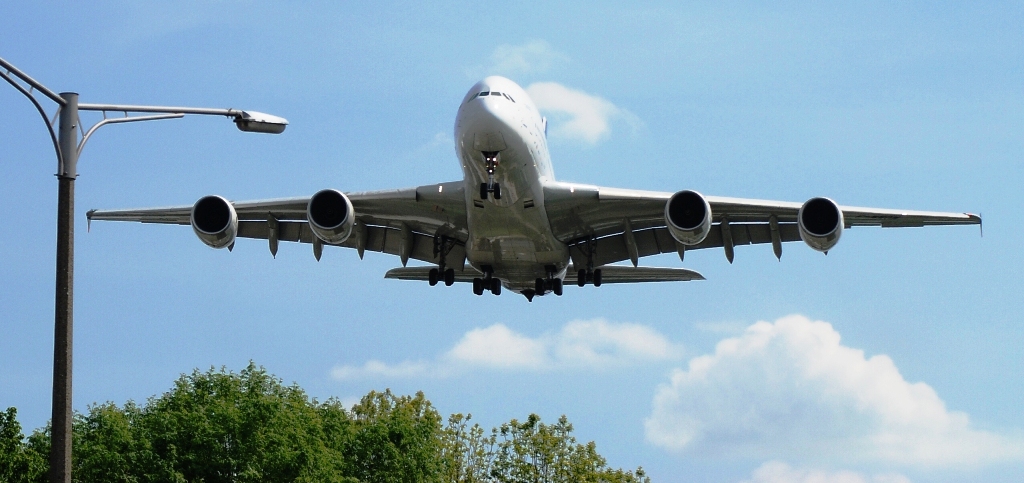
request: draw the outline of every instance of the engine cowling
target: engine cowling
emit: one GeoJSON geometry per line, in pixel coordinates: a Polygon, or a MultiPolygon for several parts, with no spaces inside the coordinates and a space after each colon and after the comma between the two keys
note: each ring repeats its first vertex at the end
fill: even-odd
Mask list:
{"type": "Polygon", "coordinates": [[[705,197],[696,191],[684,190],[676,193],[666,202],[665,213],[666,225],[670,233],[675,240],[684,245],[695,245],[701,243],[707,236],[710,231],[712,223],[711,207],[705,197]]]}
{"type": "Polygon", "coordinates": [[[307,207],[307,218],[310,227],[316,236],[326,243],[333,244],[339,244],[348,239],[353,230],[355,215],[351,202],[342,192],[331,189],[326,189],[318,192],[311,197],[307,207]]]}
{"type": "Polygon", "coordinates": [[[196,235],[204,244],[217,249],[228,247],[234,243],[238,229],[238,217],[233,205],[223,197],[211,195],[199,199],[194,205],[190,213],[190,222],[196,235]]]}
{"type": "Polygon", "coordinates": [[[844,226],[844,219],[842,211],[836,203],[829,198],[817,197],[809,200],[802,205],[798,213],[798,227],[801,238],[810,247],[818,251],[827,252],[838,243],[844,226]]]}

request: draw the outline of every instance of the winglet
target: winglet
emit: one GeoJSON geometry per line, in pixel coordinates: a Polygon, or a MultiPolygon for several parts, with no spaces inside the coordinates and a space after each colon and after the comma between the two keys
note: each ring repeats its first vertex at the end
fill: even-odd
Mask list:
{"type": "Polygon", "coordinates": [[[96,209],[92,209],[92,210],[87,211],[86,215],[87,217],[87,233],[91,231],[91,222],[93,214],[97,211],[96,209]]]}
{"type": "Polygon", "coordinates": [[[980,235],[983,239],[983,218],[980,213],[979,215],[969,215],[972,216],[976,216],[978,220],[979,228],[980,232],[980,235]]]}

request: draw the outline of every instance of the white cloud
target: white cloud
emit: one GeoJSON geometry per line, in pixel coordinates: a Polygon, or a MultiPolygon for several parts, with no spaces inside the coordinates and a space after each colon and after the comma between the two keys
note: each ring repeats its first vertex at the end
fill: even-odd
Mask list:
{"type": "Polygon", "coordinates": [[[771,461],[765,463],[753,472],[751,478],[741,483],[910,483],[909,479],[902,475],[893,473],[874,475],[868,477],[852,471],[841,471],[831,472],[809,469],[794,469],[785,463],[777,461],[771,461]]]}
{"type": "Polygon", "coordinates": [[[687,368],[674,370],[670,382],[659,387],[654,399],[652,413],[645,422],[648,441],[669,450],[763,458],[792,457],[815,460],[884,462],[925,467],[961,466],[1024,458],[1023,441],[972,428],[967,413],[948,410],[933,389],[925,383],[907,383],[889,357],[880,354],[866,359],[863,351],[841,345],[840,336],[829,323],[789,315],[773,323],[757,322],[737,337],[721,340],[713,354],[692,358],[687,368]]]}
{"type": "Polygon", "coordinates": [[[486,328],[470,330],[446,355],[446,359],[472,365],[496,368],[515,368],[538,369],[548,364],[548,351],[545,343],[536,339],[532,339],[512,331],[502,324],[496,324],[486,328]]]}
{"type": "Polygon", "coordinates": [[[391,365],[377,360],[371,360],[360,366],[353,366],[349,365],[341,366],[337,366],[331,370],[331,374],[334,379],[342,380],[363,378],[380,377],[386,377],[390,378],[401,377],[413,377],[426,375],[432,369],[428,363],[421,361],[406,361],[395,365],[391,365]]]}
{"type": "Polygon", "coordinates": [[[613,119],[625,120],[635,131],[641,124],[638,118],[627,110],[618,107],[603,98],[569,88],[554,82],[538,82],[530,85],[526,90],[538,108],[550,117],[549,134],[554,137],[583,141],[590,144],[594,144],[603,139],[611,132],[610,124],[613,119]]]}
{"type": "Polygon", "coordinates": [[[471,77],[491,75],[499,75],[514,77],[542,73],[551,69],[554,65],[568,61],[568,57],[552,48],[548,43],[542,40],[533,40],[521,45],[502,44],[495,48],[490,57],[490,65],[475,68],[469,73],[471,77]]]}
{"type": "Polygon", "coordinates": [[[498,370],[539,371],[572,368],[586,368],[595,369],[678,359],[682,350],[655,330],[638,324],[609,322],[601,319],[586,321],[574,321],[567,324],[559,331],[531,337],[513,331],[501,323],[469,331],[450,349],[432,361],[407,361],[392,365],[372,360],[361,366],[337,366],[332,371],[332,377],[339,380],[374,377],[443,377],[457,372],[477,369],[498,370]]]}

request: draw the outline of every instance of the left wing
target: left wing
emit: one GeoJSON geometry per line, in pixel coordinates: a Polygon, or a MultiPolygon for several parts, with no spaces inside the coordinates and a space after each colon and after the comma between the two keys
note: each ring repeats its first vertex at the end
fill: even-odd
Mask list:
{"type": "MultiPolygon", "coordinates": [[[[440,252],[447,251],[446,265],[459,271],[463,270],[465,259],[465,242],[468,236],[465,208],[465,197],[462,180],[404,189],[346,193],[352,204],[356,219],[353,235],[337,246],[356,248],[361,257],[365,249],[438,264],[440,252]],[[438,250],[438,243],[442,240],[449,244],[446,250],[438,250]]],[[[309,229],[306,211],[310,197],[297,197],[268,200],[231,202],[239,218],[237,237],[269,240],[271,252],[276,253],[278,240],[313,244],[316,251],[321,242],[309,229]]],[[[130,221],[146,223],[189,225],[192,205],[160,208],[120,210],[90,210],[87,214],[88,220],[130,221]]]]}
{"type": "MultiPolygon", "coordinates": [[[[544,188],[548,216],[557,238],[570,245],[570,253],[575,266],[585,266],[590,262],[596,267],[629,259],[636,266],[638,258],[663,253],[678,253],[682,258],[684,251],[720,247],[725,248],[727,258],[732,261],[734,245],[773,243],[777,257],[781,257],[781,242],[801,241],[796,219],[802,203],[711,196],[705,197],[711,209],[713,224],[706,238],[698,244],[687,246],[677,243],[666,227],[665,208],[673,193],[632,190],[554,182],[544,188]]],[[[840,206],[846,228],[857,226],[906,227],[981,224],[981,218],[974,214],[899,210],[840,206]]]]}

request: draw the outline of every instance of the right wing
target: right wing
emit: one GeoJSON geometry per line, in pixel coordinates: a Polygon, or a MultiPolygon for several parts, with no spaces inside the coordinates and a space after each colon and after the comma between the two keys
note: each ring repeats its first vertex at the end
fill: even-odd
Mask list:
{"type": "MultiPolygon", "coordinates": [[[[364,250],[401,255],[403,232],[412,236],[412,249],[408,257],[435,264],[439,261],[438,242],[447,238],[451,247],[446,259],[447,265],[461,272],[465,263],[465,242],[468,237],[463,181],[456,181],[405,189],[347,193],[356,216],[356,223],[352,236],[338,246],[358,249],[361,257],[364,250]]],[[[239,220],[237,237],[297,242],[314,244],[319,242],[308,226],[306,212],[309,196],[268,200],[232,202],[239,220]]],[[[86,214],[89,220],[131,221],[145,223],[189,225],[192,205],[160,208],[119,210],[91,210],[86,214]]],[[[277,248],[272,241],[271,252],[277,248]]]]}

